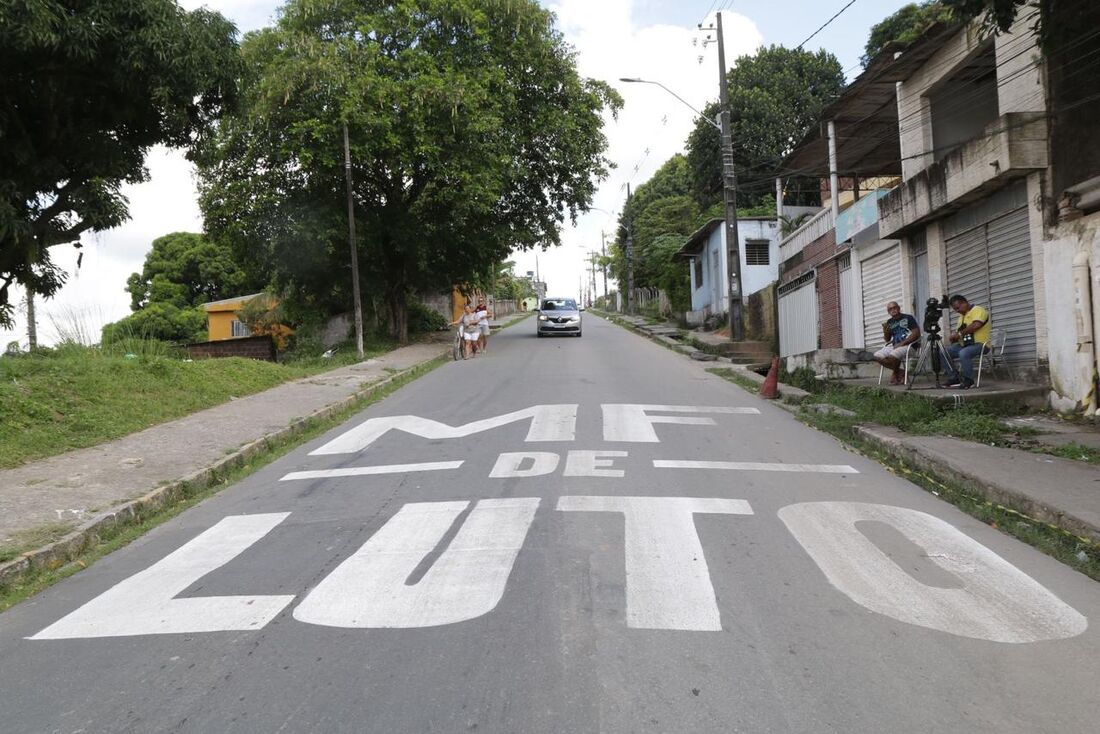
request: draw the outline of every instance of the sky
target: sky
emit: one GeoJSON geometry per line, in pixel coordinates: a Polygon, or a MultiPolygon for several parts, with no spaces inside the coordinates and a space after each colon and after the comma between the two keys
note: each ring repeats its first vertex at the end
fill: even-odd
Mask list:
{"type": "MultiPolygon", "coordinates": [[[[626,103],[616,119],[606,116],[607,156],[616,165],[594,196],[591,211],[563,228],[560,248],[514,254],[518,273],[537,270],[552,294],[576,297],[588,252],[600,250],[602,232],[612,238],[617,215],[625,200],[627,182],[634,188],[648,179],[669,157],[681,151],[695,122],[692,110],[656,85],[620,83],[620,77],[636,77],[660,82],[699,110],[718,94],[717,48],[698,27],[713,25],[716,11],[722,10],[727,64],[763,45],[797,46],[845,6],[849,0],[539,0],[557,16],[558,28],[575,50],[580,74],[607,81],[621,93],[626,103]]],[[[130,220],[119,228],[83,236],[81,268],[76,267],[77,251],[69,245],[50,249],[54,261],[69,273],[69,281],[53,299],[37,300],[39,339],[45,345],[73,335],[87,342],[97,342],[101,325],[128,315],[130,298],[124,289],[129,274],[140,270],[154,238],[176,231],[203,231],[191,167],[181,152],[157,147],[147,158],[150,181],[123,189],[129,200],[130,220]]],[[[811,50],[826,49],[838,57],[849,81],[860,73],[859,58],[871,26],[905,4],[905,0],[857,0],[805,46],[811,50]]],[[[180,0],[188,10],[204,5],[229,17],[242,33],[270,24],[278,14],[279,0],[180,0]]],[[[0,348],[14,340],[26,346],[26,322],[21,292],[15,291],[11,300],[19,303],[15,330],[0,330],[0,348]]]]}

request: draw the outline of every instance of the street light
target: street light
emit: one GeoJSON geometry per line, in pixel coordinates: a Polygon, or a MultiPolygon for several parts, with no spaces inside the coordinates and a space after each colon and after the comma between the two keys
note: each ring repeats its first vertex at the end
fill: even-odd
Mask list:
{"type": "Polygon", "coordinates": [[[702,120],[721,132],[721,126],[714,121],[708,118],[701,112],[681,97],[660,82],[638,78],[620,78],[620,82],[631,83],[637,83],[652,84],[660,87],[673,96],[690,109],[696,114],[697,118],[702,120]]]}

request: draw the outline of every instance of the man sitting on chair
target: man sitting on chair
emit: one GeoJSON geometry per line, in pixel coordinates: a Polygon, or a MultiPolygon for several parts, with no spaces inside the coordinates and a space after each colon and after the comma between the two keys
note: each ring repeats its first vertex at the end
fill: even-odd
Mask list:
{"type": "Polygon", "coordinates": [[[953,379],[946,387],[968,389],[974,385],[973,360],[981,354],[990,338],[990,316],[988,311],[981,306],[971,305],[963,295],[954,295],[949,300],[950,306],[959,316],[956,330],[949,335],[950,344],[947,349],[953,360],[958,359],[962,375],[951,363],[948,368],[953,374],[953,379]]]}
{"type": "Polygon", "coordinates": [[[919,340],[921,333],[919,325],[913,316],[901,313],[899,305],[895,302],[889,302],[886,307],[890,318],[883,325],[883,334],[887,344],[881,349],[874,353],[873,358],[878,363],[891,370],[893,374],[890,384],[894,385],[903,384],[904,374],[902,362],[905,358],[909,345],[919,340]]]}

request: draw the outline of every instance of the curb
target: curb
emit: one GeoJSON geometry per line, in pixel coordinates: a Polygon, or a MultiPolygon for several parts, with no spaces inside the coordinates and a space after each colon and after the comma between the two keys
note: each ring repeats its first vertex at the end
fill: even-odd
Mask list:
{"type": "Polygon", "coordinates": [[[138,520],[143,513],[161,509],[197,490],[210,486],[219,472],[238,468],[277,441],[289,438],[307,429],[313,421],[325,419],[369,396],[393,382],[448,354],[451,349],[449,345],[434,356],[368,385],[338,401],[327,405],[307,415],[293,419],[287,426],[267,434],[241,447],[210,465],[155,489],[141,497],[126,502],[112,510],[101,514],[84,523],[60,539],[40,548],[25,552],[18,557],[0,565],[0,587],[12,584],[31,571],[56,568],[71,560],[90,545],[99,542],[101,533],[128,525],[138,520]]]}
{"type": "Polygon", "coordinates": [[[942,461],[933,453],[914,446],[907,446],[902,437],[892,435],[886,428],[873,424],[855,426],[855,433],[857,437],[894,458],[914,466],[921,466],[931,477],[944,484],[958,486],[987,500],[1055,527],[1081,538],[1100,545],[1100,528],[1086,521],[1045,504],[1023,494],[985,480],[980,476],[950,465],[942,461]]]}

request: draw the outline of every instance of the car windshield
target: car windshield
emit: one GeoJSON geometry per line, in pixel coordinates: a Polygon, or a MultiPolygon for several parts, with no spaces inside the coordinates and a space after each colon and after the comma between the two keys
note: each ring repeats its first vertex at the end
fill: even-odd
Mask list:
{"type": "Polygon", "coordinates": [[[571,299],[548,299],[543,302],[542,309],[545,310],[576,310],[576,302],[571,299]]]}

